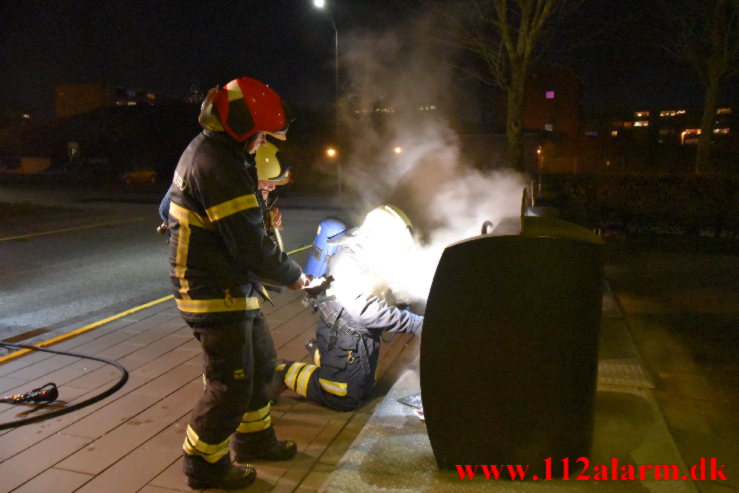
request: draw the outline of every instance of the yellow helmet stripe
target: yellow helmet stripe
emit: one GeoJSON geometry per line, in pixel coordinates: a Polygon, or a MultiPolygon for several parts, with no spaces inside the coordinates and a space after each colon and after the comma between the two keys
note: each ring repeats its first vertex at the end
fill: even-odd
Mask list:
{"type": "Polygon", "coordinates": [[[235,79],[226,84],[225,89],[227,90],[228,100],[229,102],[234,101],[239,99],[243,99],[243,94],[241,88],[238,83],[238,79],[235,79]]]}

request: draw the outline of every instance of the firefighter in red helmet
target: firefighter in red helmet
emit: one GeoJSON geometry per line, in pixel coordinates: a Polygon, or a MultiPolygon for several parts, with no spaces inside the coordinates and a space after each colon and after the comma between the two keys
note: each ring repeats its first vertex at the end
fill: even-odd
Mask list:
{"type": "Polygon", "coordinates": [[[202,346],[205,388],[194,407],[184,441],[184,469],[189,487],[196,488],[241,489],[252,483],[257,475],[254,468],[242,463],[256,459],[283,460],[293,457],[298,449],[294,442],[277,440],[270,418],[270,404],[265,385],[272,375],[269,359],[274,350],[259,303],[268,297],[258,278],[296,290],[303,289],[308,281],[298,264],[289,258],[266,235],[263,220],[265,207],[262,195],[257,189],[258,178],[253,155],[266,141],[267,133],[284,140],[288,121],[281,97],[264,83],[246,76],[210,90],[202,106],[199,121],[204,130],[192,140],[181,156],[174,174],[168,216],[170,274],[176,303],[181,314],[202,346]],[[236,463],[231,461],[231,449],[236,463]]]}

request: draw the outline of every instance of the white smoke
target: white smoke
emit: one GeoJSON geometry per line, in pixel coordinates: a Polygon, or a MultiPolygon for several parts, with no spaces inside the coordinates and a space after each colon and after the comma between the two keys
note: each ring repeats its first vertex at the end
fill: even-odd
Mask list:
{"type": "Polygon", "coordinates": [[[522,175],[509,170],[479,170],[464,158],[460,138],[453,129],[453,106],[466,96],[453,88],[451,83],[452,71],[445,69],[444,58],[454,55],[429,39],[430,25],[423,20],[410,27],[404,26],[401,35],[394,33],[375,34],[363,33],[352,36],[343,44],[343,70],[349,81],[349,95],[342,103],[344,117],[341,124],[342,131],[351,137],[352,148],[343,166],[346,182],[359,193],[364,213],[384,203],[392,203],[405,211],[421,232],[422,240],[408,259],[386,259],[392,268],[384,268],[404,277],[408,290],[415,299],[426,299],[440,255],[448,245],[480,234],[482,225],[486,220],[497,224],[502,218],[520,215],[522,192],[528,180],[522,175]],[[403,148],[401,153],[393,152],[396,146],[403,148]]]}

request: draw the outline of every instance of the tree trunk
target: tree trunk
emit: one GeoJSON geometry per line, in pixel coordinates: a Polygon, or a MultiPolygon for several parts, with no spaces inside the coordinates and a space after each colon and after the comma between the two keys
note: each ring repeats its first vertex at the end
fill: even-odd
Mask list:
{"type": "Polygon", "coordinates": [[[719,82],[718,77],[709,74],[704,100],[703,116],[701,122],[701,131],[698,142],[697,149],[694,173],[699,175],[709,170],[711,145],[714,123],[718,106],[719,86],[719,82]]]}
{"type": "Polygon", "coordinates": [[[525,79],[525,70],[513,70],[511,76],[511,81],[510,85],[507,89],[507,109],[506,132],[507,139],[506,150],[506,155],[508,166],[520,172],[524,172],[524,148],[522,126],[522,119],[525,79]]]}

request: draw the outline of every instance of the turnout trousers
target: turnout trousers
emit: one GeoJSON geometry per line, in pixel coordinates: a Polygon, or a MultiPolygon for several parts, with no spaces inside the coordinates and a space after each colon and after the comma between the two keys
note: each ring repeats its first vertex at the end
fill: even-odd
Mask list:
{"type": "Polygon", "coordinates": [[[187,429],[183,449],[185,454],[184,467],[186,475],[199,478],[216,478],[230,467],[229,445],[232,437],[239,443],[258,444],[262,438],[275,439],[271,425],[270,406],[266,386],[273,374],[276,356],[272,339],[263,316],[259,314],[240,323],[203,327],[192,327],[194,335],[202,346],[204,390],[193,409],[187,429]]]}
{"type": "Polygon", "coordinates": [[[363,337],[358,335],[340,334],[332,338],[330,327],[321,320],[317,332],[317,351],[313,356],[315,364],[299,362],[287,362],[279,365],[276,370],[282,373],[282,379],[286,386],[303,397],[335,410],[342,411],[351,411],[360,406],[364,400],[368,398],[374,388],[376,370],[379,357],[380,336],[373,334],[367,334],[363,337]]]}

